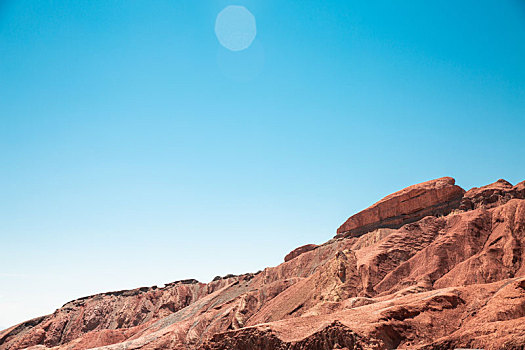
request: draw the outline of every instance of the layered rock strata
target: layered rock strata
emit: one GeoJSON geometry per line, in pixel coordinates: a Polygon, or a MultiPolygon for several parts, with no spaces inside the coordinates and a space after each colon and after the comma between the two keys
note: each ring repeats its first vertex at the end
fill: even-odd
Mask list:
{"type": "Polygon", "coordinates": [[[379,228],[391,228],[396,229],[406,224],[414,222],[419,220],[426,216],[432,216],[445,215],[458,208],[465,192],[461,187],[455,185],[455,180],[450,177],[445,177],[425,182],[411,186],[387,196],[366,209],[352,216],[343,224],[337,229],[337,237],[348,236],[358,236],[379,228]]]}

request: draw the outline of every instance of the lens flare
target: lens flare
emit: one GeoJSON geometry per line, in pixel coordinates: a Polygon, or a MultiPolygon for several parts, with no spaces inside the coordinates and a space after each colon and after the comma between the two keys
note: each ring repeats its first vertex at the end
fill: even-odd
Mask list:
{"type": "Polygon", "coordinates": [[[255,18],[251,12],[243,6],[238,6],[230,5],[223,9],[217,16],[215,26],[215,33],[221,45],[232,51],[241,51],[247,49],[252,43],[256,36],[256,22],[255,18]]]}

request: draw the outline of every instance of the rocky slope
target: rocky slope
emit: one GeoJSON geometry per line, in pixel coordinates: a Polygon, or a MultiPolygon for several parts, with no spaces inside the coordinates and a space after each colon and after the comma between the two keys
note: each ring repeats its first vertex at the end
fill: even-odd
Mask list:
{"type": "Polygon", "coordinates": [[[389,196],[348,220],[335,237],[324,244],[299,247],[286,256],[284,263],[257,273],[215,279],[207,284],[192,280],[173,283],[161,288],[155,287],[99,294],[70,302],[50,315],[28,321],[0,332],[0,349],[165,349],[450,349],[454,348],[525,349],[525,181],[514,186],[503,180],[465,192],[449,177],[412,186],[389,196]]]}

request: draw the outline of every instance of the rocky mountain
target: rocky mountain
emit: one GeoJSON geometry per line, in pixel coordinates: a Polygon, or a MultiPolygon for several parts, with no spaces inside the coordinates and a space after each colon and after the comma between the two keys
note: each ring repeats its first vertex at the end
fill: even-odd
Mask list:
{"type": "Polygon", "coordinates": [[[207,284],[192,280],[175,282],[160,288],[154,287],[98,294],[69,302],[51,314],[30,320],[0,332],[0,349],[134,349],[451,349],[456,348],[525,349],[525,181],[514,186],[503,180],[464,192],[451,178],[442,178],[412,186],[390,195],[350,218],[338,229],[336,237],[321,245],[304,245],[287,254],[284,263],[253,274],[219,277],[207,284]]]}

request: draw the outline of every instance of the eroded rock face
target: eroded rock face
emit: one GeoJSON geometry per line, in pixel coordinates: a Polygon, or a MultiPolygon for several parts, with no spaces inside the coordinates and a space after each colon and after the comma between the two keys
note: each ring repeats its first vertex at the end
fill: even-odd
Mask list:
{"type": "Polygon", "coordinates": [[[0,333],[0,348],[15,349],[41,344],[50,347],[68,343],[87,334],[94,334],[103,330],[110,330],[125,329],[127,332],[105,332],[99,333],[95,343],[104,345],[109,343],[122,341],[140,330],[140,326],[162,318],[184,308],[199,299],[231,283],[231,280],[218,281],[208,284],[200,283],[195,280],[184,280],[167,284],[164,288],[146,287],[136,289],[104,293],[88,297],[81,298],[67,303],[50,315],[31,320],[0,333]]]}
{"type": "Polygon", "coordinates": [[[460,187],[455,185],[455,180],[450,177],[445,177],[429,181],[408,187],[392,194],[382,199],[368,208],[352,216],[342,225],[338,228],[336,237],[349,236],[358,236],[379,228],[391,228],[396,229],[408,223],[411,223],[421,219],[426,216],[446,215],[454,209],[458,208],[461,200],[465,191],[460,187]]]}
{"type": "MultiPolygon", "coordinates": [[[[106,293],[80,299],[68,303],[51,315],[38,318],[0,332],[0,349],[99,349],[109,350],[154,349],[389,349],[397,348],[428,349],[478,348],[489,349],[523,349],[525,345],[525,200],[520,197],[525,189],[524,181],[515,186],[499,181],[494,184],[469,191],[465,196],[473,205],[446,215],[428,216],[398,228],[379,228],[358,237],[339,237],[319,246],[298,248],[291,258],[276,267],[267,268],[259,273],[235,276],[229,275],[206,284],[191,280],[169,284],[162,288],[141,288],[129,291],[106,293]]],[[[444,184],[417,185],[420,189],[455,186],[445,177],[444,184]]],[[[427,192],[421,192],[424,199],[427,192]]]]}
{"type": "Polygon", "coordinates": [[[505,203],[514,198],[525,199],[525,181],[520,183],[515,186],[505,180],[501,179],[493,183],[479,188],[473,188],[466,192],[460,204],[459,209],[464,210],[470,210],[481,207],[488,208],[492,208],[505,203]]]}
{"type": "Polygon", "coordinates": [[[244,329],[236,332],[229,332],[215,335],[203,345],[202,349],[207,350],[240,349],[252,349],[269,350],[284,349],[289,350],[312,349],[363,349],[364,343],[360,336],[343,324],[338,321],[334,321],[319,331],[301,340],[288,342],[281,340],[272,330],[257,327],[244,329]]]}

